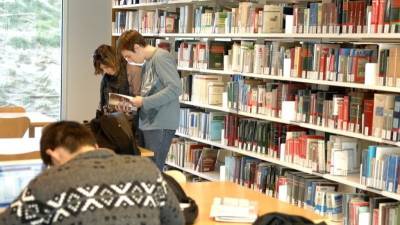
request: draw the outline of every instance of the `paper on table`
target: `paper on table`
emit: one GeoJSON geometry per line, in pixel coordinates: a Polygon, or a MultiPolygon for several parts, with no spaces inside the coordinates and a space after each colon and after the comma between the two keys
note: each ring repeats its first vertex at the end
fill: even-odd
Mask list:
{"type": "Polygon", "coordinates": [[[254,222],[257,218],[257,203],[253,201],[250,201],[246,199],[225,197],[223,198],[216,197],[214,198],[210,213],[210,217],[213,217],[217,221],[250,223],[254,222]]]}

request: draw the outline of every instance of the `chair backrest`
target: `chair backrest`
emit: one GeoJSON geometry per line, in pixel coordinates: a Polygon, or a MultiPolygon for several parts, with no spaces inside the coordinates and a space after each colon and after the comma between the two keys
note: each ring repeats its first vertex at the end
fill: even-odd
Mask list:
{"type": "Polygon", "coordinates": [[[0,118],[0,138],[20,138],[24,136],[30,125],[30,121],[28,117],[17,117],[13,118],[0,118]]]}
{"type": "Polygon", "coordinates": [[[19,154],[14,154],[4,155],[0,154],[0,162],[3,161],[8,161],[25,160],[40,159],[40,151],[36,151],[32,152],[28,152],[19,154]]]}
{"type": "Polygon", "coordinates": [[[186,183],[186,177],[181,171],[175,170],[168,170],[163,173],[165,173],[172,177],[179,183],[186,183]]]}
{"type": "Polygon", "coordinates": [[[11,112],[22,112],[20,113],[26,112],[25,108],[21,106],[0,106],[0,113],[11,112]]]}

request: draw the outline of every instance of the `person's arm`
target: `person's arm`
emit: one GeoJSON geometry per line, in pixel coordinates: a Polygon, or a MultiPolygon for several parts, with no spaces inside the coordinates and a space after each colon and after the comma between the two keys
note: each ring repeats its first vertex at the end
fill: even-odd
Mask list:
{"type": "Polygon", "coordinates": [[[155,71],[158,75],[160,80],[164,85],[164,88],[158,92],[150,96],[143,97],[143,103],[142,107],[145,109],[158,108],[163,105],[167,104],[171,101],[178,98],[182,91],[181,88],[181,84],[179,75],[177,71],[177,68],[175,60],[172,55],[168,54],[155,62],[155,71]]]}
{"type": "Polygon", "coordinates": [[[103,106],[106,104],[106,100],[104,94],[105,85],[104,76],[105,76],[104,74],[100,84],[100,95],[99,110],[102,111],[103,111],[103,106]]]}
{"type": "Polygon", "coordinates": [[[161,224],[170,225],[184,225],[185,221],[182,210],[181,211],[179,203],[174,193],[171,189],[169,185],[166,185],[166,199],[165,204],[161,209],[160,218],[161,216],[161,224]]]}

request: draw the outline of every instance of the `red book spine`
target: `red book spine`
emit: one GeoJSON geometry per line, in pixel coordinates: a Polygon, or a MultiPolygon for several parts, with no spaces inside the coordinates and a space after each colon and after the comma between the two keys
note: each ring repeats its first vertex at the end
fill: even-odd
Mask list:
{"type": "Polygon", "coordinates": [[[319,73],[321,74],[322,72],[322,76],[320,75],[320,79],[325,80],[326,80],[326,72],[327,56],[327,50],[328,49],[324,48],[322,49],[322,53],[320,57],[320,64],[319,73]]]}
{"type": "Polygon", "coordinates": [[[380,0],[378,8],[378,33],[384,32],[383,31],[384,22],[385,10],[386,4],[386,0],[380,0]]]}
{"type": "Polygon", "coordinates": [[[299,163],[300,157],[300,139],[298,138],[296,138],[292,141],[294,142],[293,146],[294,150],[293,149],[294,154],[293,154],[295,159],[297,159],[293,162],[298,163],[299,163]]]}
{"type": "Polygon", "coordinates": [[[238,147],[235,143],[237,142],[238,138],[238,122],[239,118],[236,116],[234,116],[233,121],[233,142],[234,146],[238,147]]]}
{"type": "Polygon", "coordinates": [[[372,131],[373,123],[372,125],[373,120],[374,104],[374,100],[372,99],[368,99],[364,100],[364,134],[371,136],[372,135],[372,131]]]}
{"type": "Polygon", "coordinates": [[[348,130],[349,114],[349,108],[350,100],[349,96],[344,96],[343,100],[343,104],[342,111],[343,116],[342,129],[344,130],[348,130]]]}
{"type": "Polygon", "coordinates": [[[343,110],[343,101],[339,101],[338,104],[338,111],[337,122],[336,120],[337,125],[336,127],[340,129],[342,129],[343,125],[343,117],[344,119],[343,110]]]}
{"type": "Polygon", "coordinates": [[[287,158],[289,158],[289,162],[293,163],[294,153],[295,148],[294,143],[294,138],[292,138],[287,141],[288,143],[288,151],[287,153],[289,157],[287,158]]]}
{"type": "Polygon", "coordinates": [[[373,215],[372,224],[374,225],[378,225],[379,223],[379,209],[374,209],[373,211],[373,215]]]}
{"type": "Polygon", "coordinates": [[[378,14],[379,5],[379,1],[381,0],[372,0],[372,4],[371,21],[372,31],[375,33],[379,32],[378,31],[378,18],[379,12],[378,14]]]}
{"type": "Polygon", "coordinates": [[[353,33],[354,31],[355,12],[356,11],[355,8],[355,2],[349,2],[348,5],[349,3],[348,10],[348,16],[349,14],[348,21],[348,33],[353,33]],[[353,30],[350,30],[350,26],[351,28],[353,30]]]}

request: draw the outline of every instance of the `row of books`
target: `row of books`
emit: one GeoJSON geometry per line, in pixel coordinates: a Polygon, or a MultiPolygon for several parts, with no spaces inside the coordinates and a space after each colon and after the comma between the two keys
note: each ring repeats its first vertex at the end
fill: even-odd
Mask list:
{"type": "Polygon", "coordinates": [[[208,112],[202,112],[198,110],[187,108],[180,108],[180,123],[178,130],[180,133],[212,141],[220,141],[222,137],[221,131],[224,125],[225,113],[212,111],[208,112]]]}
{"type": "Polygon", "coordinates": [[[399,22],[400,16],[399,12],[400,4],[395,0],[371,0],[370,3],[360,0],[354,1],[336,0],[332,0],[327,2],[322,2],[291,4],[265,5],[249,2],[239,2],[237,7],[230,8],[218,6],[218,7],[185,5],[187,11],[179,15],[179,20],[184,21],[186,29],[181,31],[184,33],[215,33],[219,34],[240,33],[351,33],[396,33],[400,32],[400,26],[399,22]]]}
{"type": "Polygon", "coordinates": [[[341,193],[337,192],[339,184],[316,176],[294,171],[287,168],[244,156],[225,156],[225,174],[226,180],[238,183],[247,187],[266,194],[302,208],[313,210],[322,215],[337,219],[342,219],[342,210],[341,193]]]}
{"type": "Polygon", "coordinates": [[[265,81],[250,79],[234,76],[231,81],[227,83],[227,99],[228,107],[235,110],[258,114],[285,119],[285,120],[316,125],[329,128],[348,131],[376,137],[393,141],[399,141],[399,122],[400,96],[393,94],[386,94],[357,91],[357,92],[342,90],[335,88],[335,90],[313,90],[305,84],[263,82],[265,81]]]}
{"type": "Polygon", "coordinates": [[[219,149],[209,149],[205,145],[182,139],[174,139],[167,158],[167,162],[186,168],[194,169],[199,172],[208,172],[221,167],[225,180],[237,183],[289,203],[318,212],[323,215],[339,218],[341,214],[341,198],[338,197],[339,193],[332,192],[337,190],[339,184],[314,176],[294,171],[290,169],[265,162],[249,157],[231,154],[231,152],[219,149]],[[194,164],[203,162],[207,165],[206,169],[202,171],[200,166],[194,164]],[[329,197],[333,194],[334,198],[329,197]],[[209,152],[212,152],[210,157],[209,152]]]}
{"type": "Polygon", "coordinates": [[[400,5],[397,0],[377,0],[365,1],[359,0],[353,1],[337,0],[320,3],[313,3],[293,6],[293,32],[296,33],[396,33],[400,32],[398,20],[400,19],[400,15],[398,12],[400,5]]]}
{"type": "Polygon", "coordinates": [[[178,54],[178,66],[186,68],[223,70],[235,72],[250,73],[299,78],[356,83],[366,83],[370,85],[391,86],[400,87],[400,45],[374,45],[330,44],[325,44],[306,42],[299,43],[277,42],[269,42],[260,43],[249,41],[233,42],[231,45],[225,42],[210,41],[206,42],[187,41],[179,43],[178,54]]]}
{"type": "Polygon", "coordinates": [[[181,121],[178,132],[197,138],[219,142],[229,146],[233,146],[242,150],[255,152],[263,154],[267,156],[304,167],[320,173],[329,173],[333,175],[337,175],[346,176],[351,173],[359,172],[361,143],[358,139],[334,135],[326,136],[322,134],[316,134],[314,131],[295,126],[242,117],[236,115],[219,112],[202,112],[197,110],[186,108],[181,108],[181,121]],[[212,129],[208,128],[212,125],[212,129]]]}
{"type": "Polygon", "coordinates": [[[179,29],[183,29],[181,23],[179,19],[179,12],[172,12],[158,9],[149,11],[147,10],[125,11],[117,11],[115,14],[115,20],[112,25],[113,33],[121,33],[127,30],[135,29],[139,32],[144,34],[171,33],[178,33],[179,29]]]}
{"type": "MultiPolygon", "coordinates": [[[[380,224],[385,225],[398,224],[399,220],[399,201],[385,197],[377,197],[371,194],[363,193],[348,193],[339,191],[339,184],[314,175],[304,173],[249,157],[237,155],[225,150],[218,150],[214,149],[208,151],[214,151],[211,162],[215,162],[213,169],[223,165],[223,169],[224,179],[228,181],[234,182],[299,207],[312,210],[335,221],[343,221],[343,224],[350,225],[362,224],[363,225],[376,225],[380,224]]],[[[174,139],[167,161],[173,164],[188,168],[195,168],[191,158],[200,151],[207,152],[208,146],[179,138],[181,139],[174,139]]]]}
{"type": "Polygon", "coordinates": [[[400,223],[400,219],[399,214],[400,206],[399,202],[393,199],[382,197],[370,196],[364,193],[346,193],[342,195],[343,219],[343,224],[346,225],[394,225],[400,223]]]}
{"type": "Polygon", "coordinates": [[[113,0],[113,6],[117,6],[132,5],[138,4],[155,3],[159,2],[162,3],[168,3],[168,0],[113,0]]]}
{"type": "Polygon", "coordinates": [[[232,76],[231,81],[226,82],[226,78],[216,75],[193,75],[191,79],[187,78],[182,78],[183,93],[181,100],[190,100],[196,103],[223,106],[224,101],[226,103],[225,107],[234,111],[264,115],[268,117],[285,119],[288,123],[295,122],[310,124],[340,130],[348,131],[376,137],[396,142],[400,141],[399,131],[400,103],[400,96],[393,94],[387,94],[366,92],[358,91],[356,92],[345,89],[335,88],[335,90],[320,90],[316,89],[312,90],[310,85],[299,83],[295,83],[273,82],[255,79],[248,79],[241,76],[232,76]],[[195,81],[196,86],[191,86],[191,82],[195,81]],[[222,90],[225,83],[225,91],[222,90]]]}
{"type": "Polygon", "coordinates": [[[167,157],[166,161],[173,164],[183,168],[188,168],[200,172],[204,172],[219,171],[219,167],[224,163],[224,157],[230,153],[229,151],[221,149],[213,149],[206,145],[185,139],[179,138],[173,138],[167,157]]]}
{"type": "Polygon", "coordinates": [[[400,164],[400,147],[384,146],[369,146],[368,149],[362,150],[362,166],[360,174],[360,183],[370,187],[391,192],[400,193],[399,185],[400,164]]]}

